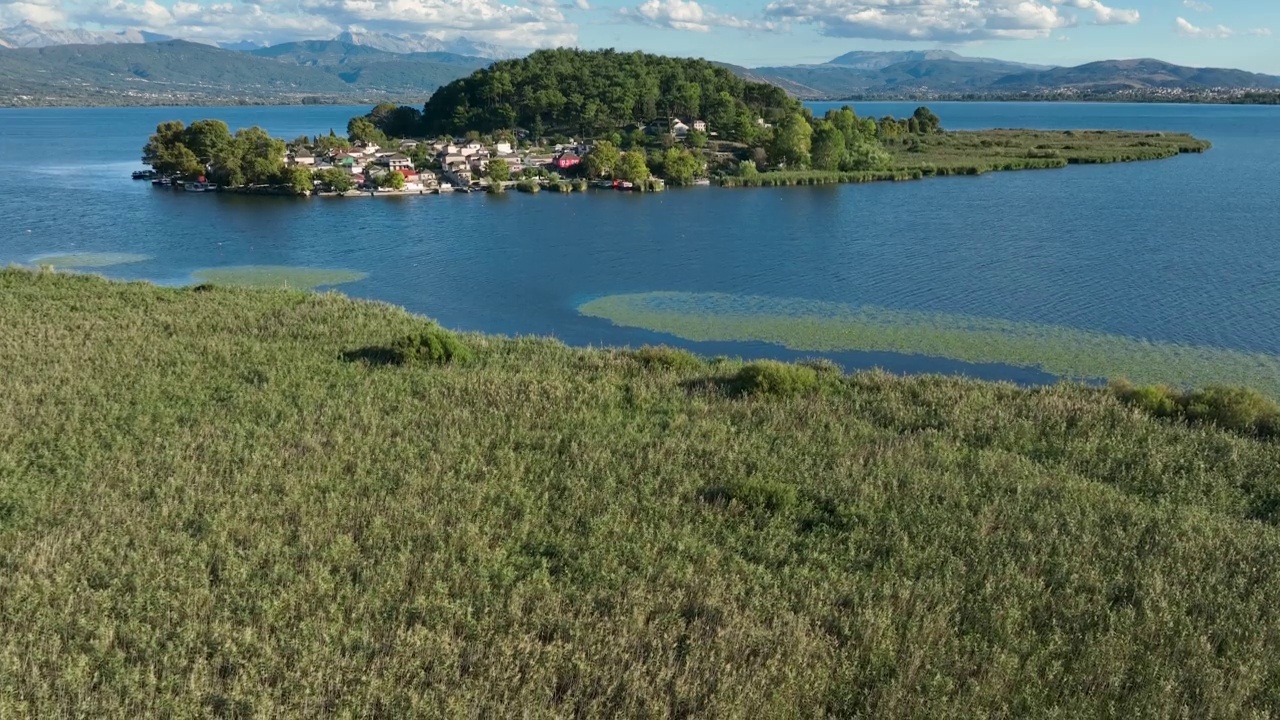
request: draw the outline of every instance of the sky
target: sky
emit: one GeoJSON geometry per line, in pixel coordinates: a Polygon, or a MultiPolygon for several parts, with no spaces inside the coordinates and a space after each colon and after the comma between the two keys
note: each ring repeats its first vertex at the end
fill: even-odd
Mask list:
{"type": "Polygon", "coordinates": [[[610,47],[713,59],[752,67],[824,62],[852,50],[949,49],[963,54],[1045,64],[1073,65],[1100,59],[1154,57],[1185,65],[1234,67],[1280,75],[1280,0],[277,0],[275,0],[0,0],[0,26],[25,20],[57,26],[104,30],[136,28],[194,40],[254,40],[264,42],[327,38],[345,30],[429,35],[441,39],[467,39],[515,47],[610,47]]]}

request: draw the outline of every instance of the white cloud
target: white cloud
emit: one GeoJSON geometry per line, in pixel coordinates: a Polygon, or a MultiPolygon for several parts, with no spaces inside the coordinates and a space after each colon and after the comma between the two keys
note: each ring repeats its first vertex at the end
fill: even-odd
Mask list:
{"type": "Polygon", "coordinates": [[[680,30],[698,32],[709,32],[712,28],[721,27],[748,30],[773,30],[773,24],[748,20],[732,15],[720,13],[711,6],[705,6],[694,0],[646,0],[642,4],[634,8],[625,8],[620,11],[621,16],[646,24],[680,30]]]}
{"type": "Polygon", "coordinates": [[[24,21],[38,24],[59,23],[65,20],[65,14],[61,8],[62,3],[57,0],[0,0],[0,23],[5,26],[17,24],[24,21]]]}
{"type": "Polygon", "coordinates": [[[1209,4],[1200,0],[1183,0],[1181,5],[1196,12],[1206,13],[1213,11],[1213,7],[1209,4]]]}
{"type": "Polygon", "coordinates": [[[823,33],[830,36],[880,39],[961,42],[991,39],[1028,39],[1049,37],[1054,30],[1078,25],[1078,18],[1064,7],[1090,13],[1092,25],[1132,24],[1140,21],[1139,11],[1109,7],[1099,0],[773,0],[765,9],[766,16],[819,26],[823,33]]]}
{"type": "Polygon", "coordinates": [[[300,5],[303,11],[317,15],[339,26],[393,32],[424,32],[444,38],[468,37],[498,44],[536,47],[577,44],[577,28],[565,18],[558,3],[545,4],[539,3],[508,4],[499,0],[301,0],[300,5]]]}
{"type": "MultiPolygon", "coordinates": [[[[577,26],[567,20],[562,11],[567,8],[589,9],[588,0],[178,0],[169,7],[156,0],[105,0],[88,4],[71,19],[111,27],[133,27],[196,40],[283,39],[331,37],[345,30],[422,34],[441,40],[452,40],[463,36],[482,42],[515,47],[537,47],[577,45],[577,26]]],[[[62,5],[64,0],[40,0],[62,5]]]]}
{"type": "Polygon", "coordinates": [[[1259,37],[1271,37],[1273,33],[1269,28],[1256,28],[1247,31],[1245,34],[1259,37]]]}
{"type": "Polygon", "coordinates": [[[1231,37],[1236,34],[1234,30],[1224,25],[1218,25],[1214,27],[1198,27],[1181,17],[1177,17],[1175,23],[1177,33],[1185,37],[1201,39],[1223,39],[1231,37]]]}

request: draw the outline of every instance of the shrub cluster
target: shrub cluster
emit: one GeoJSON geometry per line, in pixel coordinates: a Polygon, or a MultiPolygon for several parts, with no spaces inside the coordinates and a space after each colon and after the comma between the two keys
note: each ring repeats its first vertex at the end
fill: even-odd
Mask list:
{"type": "Polygon", "coordinates": [[[822,384],[818,371],[812,367],[788,364],[775,361],[757,361],[744,366],[734,377],[733,384],[738,391],[747,395],[763,395],[779,397],[790,397],[814,393],[820,389],[822,384]]]}
{"type": "Polygon", "coordinates": [[[439,365],[467,362],[473,358],[472,350],[454,334],[438,326],[430,326],[425,330],[400,338],[390,347],[398,364],[407,364],[414,363],[439,365]]]}
{"type": "Polygon", "coordinates": [[[795,486],[781,481],[756,478],[744,478],[706,489],[701,494],[702,500],[710,504],[727,506],[735,503],[751,511],[773,514],[785,512],[798,502],[798,492],[795,486]]]}
{"type": "Polygon", "coordinates": [[[1228,431],[1264,438],[1280,436],[1280,406],[1272,399],[1250,388],[1221,386],[1213,386],[1184,392],[1165,386],[1133,386],[1125,381],[1112,384],[1113,393],[1124,402],[1158,418],[1176,419],[1195,424],[1210,424],[1228,431]]]}
{"type": "Polygon", "coordinates": [[[637,350],[627,352],[626,355],[649,369],[660,369],[682,371],[696,370],[703,366],[703,361],[696,355],[686,350],[665,346],[645,346],[637,350]]]}

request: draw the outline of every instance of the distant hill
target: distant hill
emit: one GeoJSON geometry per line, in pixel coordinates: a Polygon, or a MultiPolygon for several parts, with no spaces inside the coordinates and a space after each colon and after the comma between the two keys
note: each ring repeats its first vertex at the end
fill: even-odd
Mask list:
{"type": "Polygon", "coordinates": [[[916,63],[930,61],[947,61],[974,64],[985,64],[1014,67],[1030,70],[1047,69],[1052,66],[1017,63],[996,59],[964,56],[952,51],[940,50],[928,50],[926,51],[890,51],[882,52],[856,51],[847,53],[828,62],[823,65],[864,70],[881,70],[890,66],[902,63],[916,63]]]}
{"type": "Polygon", "coordinates": [[[1007,75],[1026,72],[1034,66],[983,58],[968,58],[949,51],[924,51],[920,52],[851,52],[825,64],[754,68],[751,72],[760,77],[779,84],[797,96],[807,98],[840,97],[866,93],[893,92],[905,87],[915,88],[925,86],[936,92],[974,92],[1007,75]]]}
{"type": "Polygon", "coordinates": [[[857,52],[848,53],[823,64],[733,69],[745,78],[770,82],[803,99],[835,99],[853,96],[894,96],[911,93],[992,94],[1069,89],[1101,93],[1128,90],[1235,88],[1280,89],[1280,78],[1237,70],[1185,67],[1155,60],[1122,60],[1097,62],[1071,68],[1038,66],[986,58],[965,57],[951,51],[857,52]]]}
{"type": "Polygon", "coordinates": [[[0,51],[0,91],[12,98],[17,96],[47,98],[50,102],[80,98],[94,104],[129,104],[158,101],[171,96],[175,101],[200,102],[202,98],[246,98],[283,101],[312,96],[328,97],[351,96],[424,98],[441,85],[466,74],[488,62],[474,57],[465,63],[455,56],[398,56],[378,51],[363,63],[339,63],[335,58],[359,56],[360,48],[316,49],[312,55],[334,61],[328,65],[309,61],[303,49],[282,50],[276,59],[181,40],[157,43],[97,45],[70,45],[0,51]]]}
{"type": "Polygon", "coordinates": [[[1151,59],[1096,62],[1070,68],[1062,68],[1013,74],[993,82],[990,87],[994,90],[1031,90],[1045,88],[1084,88],[1094,90],[1161,88],[1211,88],[1220,87],[1280,89],[1280,77],[1257,74],[1239,70],[1211,68],[1191,68],[1151,59]]]}

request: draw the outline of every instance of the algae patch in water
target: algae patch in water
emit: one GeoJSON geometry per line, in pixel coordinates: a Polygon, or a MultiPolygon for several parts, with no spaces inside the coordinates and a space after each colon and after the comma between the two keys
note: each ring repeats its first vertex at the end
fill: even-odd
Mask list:
{"type": "Polygon", "coordinates": [[[1280,356],[1220,348],[1158,342],[1065,327],[953,314],[893,310],[800,299],[787,299],[707,293],[656,292],[607,296],[580,305],[582,315],[606,319],[618,325],[667,333],[691,341],[764,341],[797,350],[820,351],[861,350],[935,356],[975,363],[997,363],[1041,369],[1055,375],[1072,378],[1125,378],[1138,383],[1164,383],[1187,386],[1216,384],[1245,385],[1280,397],[1280,356]]]}
{"type": "Polygon", "coordinates": [[[35,258],[32,262],[33,265],[46,266],[57,268],[78,269],[99,268],[146,261],[151,259],[151,256],[139,254],[103,252],[105,253],[64,253],[47,255],[35,258]]]}
{"type": "Polygon", "coordinates": [[[238,266],[233,267],[207,268],[195,271],[192,276],[199,282],[242,287],[312,289],[319,287],[337,285],[359,281],[367,277],[367,273],[343,269],[333,269],[287,266],[238,266]]]}

